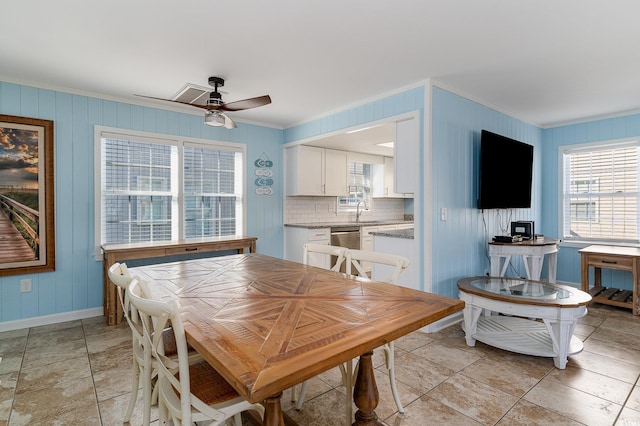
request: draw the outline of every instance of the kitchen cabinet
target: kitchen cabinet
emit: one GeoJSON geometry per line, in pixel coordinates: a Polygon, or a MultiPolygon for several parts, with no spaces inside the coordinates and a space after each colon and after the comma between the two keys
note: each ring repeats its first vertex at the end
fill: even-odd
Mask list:
{"type": "MultiPolygon", "coordinates": [[[[420,269],[416,253],[418,253],[416,240],[412,238],[402,238],[391,236],[374,235],[373,237],[373,247],[374,251],[387,253],[404,256],[409,260],[409,266],[398,278],[397,284],[401,286],[418,290],[422,290],[419,277],[419,273],[420,269]]],[[[372,275],[372,279],[383,280],[390,276],[392,269],[385,265],[379,265],[377,264],[373,266],[372,275]]]]}
{"type": "MultiPolygon", "coordinates": [[[[331,236],[330,228],[317,228],[313,229],[300,227],[285,226],[284,233],[285,238],[284,251],[284,259],[302,263],[303,259],[303,247],[305,243],[310,242],[317,244],[324,244],[329,245],[331,236]]],[[[318,253],[314,253],[309,256],[308,264],[329,270],[331,261],[330,256],[318,253]]]]}
{"type": "MultiPolygon", "coordinates": [[[[370,232],[382,232],[390,230],[394,230],[398,229],[398,225],[388,225],[366,226],[361,227],[360,232],[360,250],[372,251],[374,250],[373,239],[370,232]]],[[[370,262],[361,262],[362,267],[366,272],[370,273],[372,268],[370,262]]]]}
{"type": "Polygon", "coordinates": [[[287,179],[287,195],[293,196],[297,195],[312,196],[337,196],[348,195],[347,152],[302,145],[286,149],[287,179]]]}
{"type": "Polygon", "coordinates": [[[372,193],[374,198],[413,198],[413,193],[397,193],[395,190],[395,168],[394,163],[395,161],[393,157],[384,157],[384,164],[374,164],[372,168],[373,172],[372,193]]]}

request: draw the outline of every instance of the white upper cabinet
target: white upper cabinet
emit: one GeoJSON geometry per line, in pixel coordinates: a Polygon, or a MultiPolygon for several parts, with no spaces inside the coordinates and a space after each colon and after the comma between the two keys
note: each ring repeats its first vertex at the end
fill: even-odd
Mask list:
{"type": "Polygon", "coordinates": [[[409,193],[412,194],[417,190],[419,153],[419,120],[414,118],[407,120],[396,122],[396,134],[394,146],[394,158],[395,162],[394,173],[394,178],[395,192],[405,194],[409,193]]]}
{"type": "Polygon", "coordinates": [[[287,178],[287,195],[324,196],[339,196],[348,194],[347,181],[347,152],[301,145],[286,149],[287,178]]]}
{"type": "Polygon", "coordinates": [[[324,191],[324,195],[331,196],[337,196],[348,195],[348,165],[347,152],[325,149],[325,169],[324,178],[325,184],[324,191]]]}
{"type": "Polygon", "coordinates": [[[373,198],[412,198],[414,193],[397,193],[395,190],[394,180],[395,182],[394,171],[395,170],[394,163],[394,158],[390,157],[384,157],[384,164],[373,164],[373,198]]]}
{"type": "Polygon", "coordinates": [[[416,185],[418,177],[419,135],[419,121],[415,118],[400,121],[395,123],[394,157],[384,157],[384,165],[374,165],[373,170],[373,197],[378,198],[412,198],[417,187],[416,185]]]}

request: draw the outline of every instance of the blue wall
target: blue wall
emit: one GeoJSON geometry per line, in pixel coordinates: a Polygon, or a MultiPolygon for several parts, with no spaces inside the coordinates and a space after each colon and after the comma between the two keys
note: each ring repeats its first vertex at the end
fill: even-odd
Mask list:
{"type": "MultiPolygon", "coordinates": [[[[443,295],[458,298],[457,279],[482,274],[489,266],[487,242],[495,235],[501,234],[500,224],[508,226],[511,220],[532,220],[536,222],[536,230],[544,228],[541,212],[542,205],[541,198],[542,188],[541,171],[542,131],[538,128],[435,86],[432,93],[432,167],[430,171],[433,180],[432,191],[432,245],[433,255],[432,292],[443,295]],[[505,210],[485,210],[484,215],[476,208],[478,191],[477,178],[478,174],[480,143],[480,133],[482,128],[530,144],[534,146],[534,179],[532,187],[532,208],[511,210],[512,216],[505,210]],[[447,221],[440,221],[440,208],[447,208],[447,221]]],[[[517,275],[525,276],[523,266],[514,260],[517,275]]],[[[505,169],[505,178],[508,178],[508,165],[505,169]]]]}
{"type": "Polygon", "coordinates": [[[102,262],[97,262],[93,256],[94,240],[94,126],[99,125],[150,132],[241,143],[247,144],[247,234],[258,237],[258,252],[275,256],[282,256],[283,239],[282,230],[282,201],[283,193],[281,147],[283,134],[282,130],[239,123],[235,130],[205,126],[201,116],[173,112],[66,93],[0,82],[0,113],[5,114],[54,120],[56,256],[56,271],[51,273],[20,275],[0,278],[0,323],[8,321],[101,307],[103,302],[102,277],[102,262]],[[252,162],[264,152],[274,163],[274,194],[270,196],[256,195],[254,186],[255,170],[252,162]],[[19,281],[26,278],[33,279],[32,293],[19,293],[19,281]]]}
{"type": "MultiPolygon", "coordinates": [[[[592,121],[578,124],[555,127],[543,130],[543,138],[544,148],[542,161],[544,174],[542,184],[544,189],[542,201],[544,208],[542,215],[542,219],[546,226],[546,232],[552,235],[559,235],[559,223],[558,212],[560,208],[559,191],[559,148],[563,146],[638,137],[640,136],[640,113],[619,117],[592,121]]],[[[580,259],[578,251],[581,247],[563,245],[558,256],[558,280],[577,283],[581,282],[580,259]]],[[[626,272],[603,269],[602,274],[603,283],[615,282],[617,287],[631,289],[631,274],[626,272]]]]}
{"type": "MultiPolygon", "coordinates": [[[[258,236],[258,252],[281,258],[283,245],[283,194],[282,144],[312,137],[418,110],[423,116],[425,88],[419,87],[284,130],[239,123],[238,128],[232,131],[204,126],[199,115],[183,114],[94,98],[0,82],[0,113],[55,120],[56,272],[0,278],[0,329],[3,322],[102,307],[102,263],[93,259],[94,235],[94,204],[93,177],[95,125],[242,143],[247,144],[247,235],[258,236]],[[253,161],[264,152],[274,163],[274,195],[260,196],[255,194],[253,161]],[[33,279],[33,292],[19,294],[19,280],[25,278],[33,279]]],[[[537,232],[558,238],[558,147],[563,145],[640,136],[640,114],[544,130],[437,87],[433,87],[431,106],[432,164],[421,166],[421,183],[427,175],[432,179],[432,187],[421,191],[431,191],[432,235],[423,235],[423,241],[432,243],[432,292],[457,298],[456,282],[461,277],[480,275],[489,267],[486,242],[514,220],[535,220],[537,232]],[[476,209],[480,132],[483,128],[534,145],[534,175],[532,209],[514,209],[510,217],[505,210],[480,211],[476,209]],[[440,221],[440,210],[443,206],[449,212],[447,221],[440,221]]],[[[580,282],[580,263],[576,248],[561,247],[558,263],[558,280],[580,282]]],[[[418,209],[423,215],[414,219],[424,226],[424,203],[418,209]]],[[[522,265],[514,261],[517,275],[525,275],[522,265]]]]}

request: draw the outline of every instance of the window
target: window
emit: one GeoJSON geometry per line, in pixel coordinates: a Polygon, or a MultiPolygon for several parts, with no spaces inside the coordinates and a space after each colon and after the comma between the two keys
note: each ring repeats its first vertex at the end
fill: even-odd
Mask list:
{"type": "Polygon", "coordinates": [[[172,139],[168,136],[101,128],[96,128],[96,152],[100,154],[96,164],[96,213],[99,226],[96,240],[98,244],[160,241],[242,234],[243,228],[244,149],[243,145],[181,138],[172,139]]]}
{"type": "Polygon", "coordinates": [[[562,174],[563,178],[562,201],[562,214],[563,240],[590,240],[608,242],[638,243],[640,239],[638,221],[638,188],[640,168],[639,158],[640,152],[640,143],[635,141],[622,144],[602,144],[583,146],[570,146],[562,149],[562,174]]]}
{"type": "Polygon", "coordinates": [[[371,206],[371,164],[354,161],[349,161],[348,166],[348,175],[349,195],[338,197],[338,208],[344,210],[352,210],[357,207],[359,202],[364,202],[367,206],[371,206]]]}

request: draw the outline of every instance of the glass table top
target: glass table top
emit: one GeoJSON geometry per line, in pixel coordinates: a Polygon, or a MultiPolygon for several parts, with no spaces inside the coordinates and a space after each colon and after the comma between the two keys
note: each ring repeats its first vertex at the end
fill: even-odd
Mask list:
{"type": "Polygon", "coordinates": [[[504,278],[483,278],[471,280],[470,285],[474,288],[499,295],[520,298],[549,300],[556,299],[568,299],[572,297],[573,293],[567,289],[541,282],[522,279],[504,278]]]}

